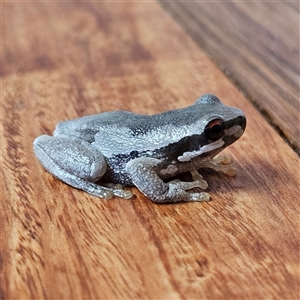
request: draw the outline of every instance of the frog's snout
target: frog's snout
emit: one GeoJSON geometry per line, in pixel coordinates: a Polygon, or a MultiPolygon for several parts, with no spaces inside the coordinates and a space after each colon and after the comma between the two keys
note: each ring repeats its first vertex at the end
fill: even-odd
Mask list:
{"type": "Polygon", "coordinates": [[[246,126],[246,117],[243,115],[239,116],[236,120],[236,126],[234,126],[235,130],[234,135],[235,139],[239,139],[243,134],[245,130],[246,126]]]}
{"type": "Polygon", "coordinates": [[[242,128],[243,132],[244,131],[246,127],[246,123],[247,123],[245,115],[242,115],[241,117],[240,115],[239,124],[242,128]]]}

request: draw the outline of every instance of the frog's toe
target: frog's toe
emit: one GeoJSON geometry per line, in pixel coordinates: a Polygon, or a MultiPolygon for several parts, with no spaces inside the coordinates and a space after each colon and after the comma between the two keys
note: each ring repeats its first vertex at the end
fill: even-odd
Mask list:
{"type": "Polygon", "coordinates": [[[130,199],[133,195],[133,193],[131,191],[127,190],[126,191],[122,189],[115,189],[114,191],[113,189],[113,194],[116,196],[126,199],[130,199]]]}
{"type": "Polygon", "coordinates": [[[229,165],[212,165],[210,168],[215,170],[219,172],[223,172],[225,174],[229,176],[235,176],[237,171],[236,170],[236,169],[229,165]]]}
{"type": "Polygon", "coordinates": [[[104,199],[107,200],[111,199],[114,195],[115,194],[111,191],[106,191],[102,192],[99,196],[98,194],[99,197],[104,199]]]}
{"type": "Polygon", "coordinates": [[[198,187],[200,187],[202,189],[206,189],[208,186],[207,182],[203,179],[203,176],[199,173],[198,172],[196,169],[191,169],[190,172],[194,181],[198,182],[198,187]]]}
{"type": "Polygon", "coordinates": [[[189,201],[201,202],[205,202],[210,200],[210,196],[209,193],[203,192],[199,193],[191,193],[190,195],[190,199],[189,201]]]}
{"type": "Polygon", "coordinates": [[[235,176],[237,172],[237,171],[236,169],[232,167],[228,167],[227,169],[222,170],[226,175],[231,176],[235,176]]]}
{"type": "Polygon", "coordinates": [[[209,168],[219,172],[223,172],[225,174],[229,176],[235,176],[236,174],[236,169],[234,168],[230,165],[231,161],[231,160],[230,156],[226,155],[220,155],[205,163],[201,165],[201,168],[209,168]]]}
{"type": "Polygon", "coordinates": [[[129,191],[124,191],[123,194],[123,198],[125,199],[129,199],[133,196],[133,192],[129,191]]]}
{"type": "Polygon", "coordinates": [[[120,184],[109,183],[105,184],[105,186],[111,189],[114,196],[120,197],[125,199],[129,199],[133,196],[133,192],[129,190],[124,190],[122,185],[120,184]]]}
{"type": "Polygon", "coordinates": [[[171,181],[168,183],[172,184],[176,185],[176,186],[185,191],[195,188],[197,188],[206,189],[208,186],[207,182],[204,180],[197,180],[189,182],[177,181],[173,180],[175,181],[171,181]]]}
{"type": "Polygon", "coordinates": [[[219,155],[213,158],[211,161],[212,162],[216,164],[222,164],[226,165],[231,163],[232,161],[231,157],[230,156],[225,154],[226,155],[219,155]]]}

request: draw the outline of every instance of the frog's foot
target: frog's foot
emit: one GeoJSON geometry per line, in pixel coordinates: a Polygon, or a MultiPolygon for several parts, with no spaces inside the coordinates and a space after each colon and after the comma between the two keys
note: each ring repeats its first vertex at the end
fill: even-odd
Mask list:
{"type": "Polygon", "coordinates": [[[236,169],[231,166],[230,167],[231,160],[230,156],[226,155],[220,155],[205,163],[201,165],[201,168],[210,168],[215,170],[219,172],[222,172],[229,176],[235,176],[236,174],[236,169]]]}
{"type": "Polygon", "coordinates": [[[92,195],[97,196],[103,199],[107,200],[111,199],[114,195],[114,193],[112,189],[93,183],[85,181],[79,178],[74,178],[76,184],[71,184],[71,185],[84,191],[92,195]]]}
{"type": "Polygon", "coordinates": [[[198,180],[190,182],[185,182],[178,180],[174,180],[167,183],[168,185],[168,194],[173,197],[176,193],[176,197],[180,197],[183,201],[208,201],[210,200],[210,196],[208,193],[204,192],[185,192],[187,191],[194,188],[207,188],[207,184],[205,180],[198,181],[198,180]]]}
{"type": "MultiPolygon", "coordinates": [[[[205,189],[208,187],[208,183],[204,180],[202,175],[198,173],[198,171],[194,169],[193,168],[190,172],[194,181],[190,182],[183,182],[178,179],[173,180],[168,183],[177,183],[180,188],[185,191],[195,188],[198,188],[205,189]]],[[[201,193],[189,193],[191,199],[185,201],[208,201],[210,200],[210,196],[208,193],[204,192],[199,192],[201,193]]]]}
{"type": "Polygon", "coordinates": [[[190,170],[190,172],[192,176],[193,180],[199,182],[199,187],[202,189],[206,189],[208,187],[208,183],[204,180],[202,175],[198,173],[198,171],[194,169],[190,170]]]}
{"type": "Polygon", "coordinates": [[[109,183],[107,184],[105,184],[105,186],[111,189],[113,193],[114,196],[120,197],[126,199],[130,199],[133,195],[132,191],[126,190],[124,190],[121,184],[117,184],[109,183]]]}

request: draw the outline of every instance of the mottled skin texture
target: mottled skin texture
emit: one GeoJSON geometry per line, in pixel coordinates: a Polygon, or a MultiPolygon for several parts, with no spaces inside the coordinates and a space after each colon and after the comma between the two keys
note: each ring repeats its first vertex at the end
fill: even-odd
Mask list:
{"type": "Polygon", "coordinates": [[[138,189],[152,200],[156,202],[202,201],[210,199],[206,193],[194,193],[186,191],[195,187],[207,188],[207,184],[196,171],[203,167],[210,167],[226,172],[228,166],[222,166],[222,162],[209,162],[223,149],[234,142],[243,134],[246,124],[246,120],[243,112],[237,109],[223,105],[216,96],[208,94],[198,99],[194,104],[188,107],[150,116],[121,111],[108,112],[59,123],[54,132],[53,137],[44,135],[37,138],[34,142],[34,148],[36,155],[44,167],[57,178],[72,186],[103,198],[109,199],[114,195],[130,199],[132,192],[123,190],[118,184],[127,185],[135,185],[138,189]],[[193,176],[194,182],[188,182],[172,181],[166,183],[162,180],[190,170],[193,176]]]}

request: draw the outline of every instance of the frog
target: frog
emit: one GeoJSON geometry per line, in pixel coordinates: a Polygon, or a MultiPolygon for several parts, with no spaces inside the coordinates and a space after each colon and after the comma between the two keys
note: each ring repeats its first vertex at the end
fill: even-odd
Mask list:
{"type": "Polygon", "coordinates": [[[234,176],[237,170],[231,166],[231,161],[228,155],[217,155],[224,149],[236,141],[243,135],[246,125],[246,117],[242,110],[223,104],[219,98],[212,94],[204,94],[190,106],[150,115],[138,114],[128,111],[108,111],[97,114],[60,122],[56,126],[52,136],[42,135],[36,138],[33,143],[35,155],[46,170],[61,181],[73,187],[104,199],[115,197],[130,199],[133,195],[132,189],[126,187],[134,186],[148,198],[157,203],[210,201],[210,194],[204,191],[209,185],[198,170],[205,168],[210,168],[230,176],[234,176]],[[191,173],[191,181],[183,181],[177,178],[179,174],[187,172],[191,173]]]}

